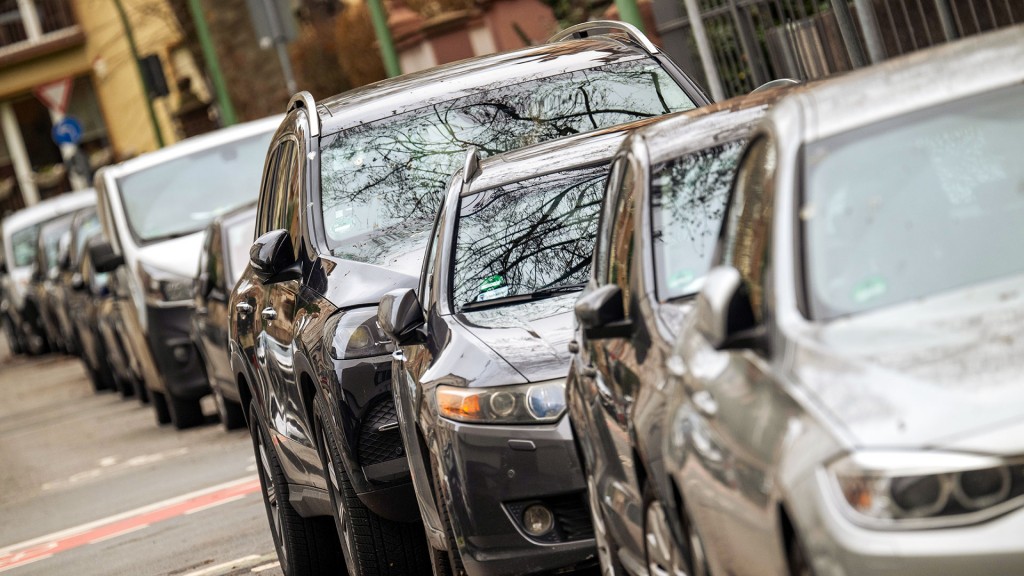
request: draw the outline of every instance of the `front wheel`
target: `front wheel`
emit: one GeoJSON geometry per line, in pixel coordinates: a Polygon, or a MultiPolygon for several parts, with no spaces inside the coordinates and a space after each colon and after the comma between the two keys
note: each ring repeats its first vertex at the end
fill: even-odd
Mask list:
{"type": "Polygon", "coordinates": [[[267,430],[260,421],[254,401],[250,406],[250,430],[261,488],[273,540],[281,568],[285,576],[324,576],[336,574],[343,561],[336,533],[330,519],[325,517],[303,518],[290,503],[288,485],[267,430]]]}
{"type": "Polygon", "coordinates": [[[320,449],[337,531],[348,572],[352,576],[381,575],[403,575],[430,574],[431,570],[426,541],[422,526],[417,523],[396,522],[380,517],[365,506],[355,492],[341,459],[340,444],[333,430],[324,425],[326,409],[318,398],[315,405],[320,449]]]}
{"type": "Polygon", "coordinates": [[[709,572],[702,540],[694,527],[689,513],[684,509],[679,512],[683,515],[683,536],[686,542],[681,545],[675,538],[670,527],[667,513],[661,502],[654,497],[653,491],[649,485],[645,487],[644,537],[645,553],[650,576],[707,576],[709,572]]]}

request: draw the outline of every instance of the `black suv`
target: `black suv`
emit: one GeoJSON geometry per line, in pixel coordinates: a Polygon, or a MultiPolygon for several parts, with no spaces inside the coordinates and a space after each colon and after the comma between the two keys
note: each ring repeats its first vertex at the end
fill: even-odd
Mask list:
{"type": "Polygon", "coordinates": [[[460,62],[366,86],[316,104],[307,92],[293,97],[266,159],[250,263],[231,297],[230,354],[253,439],[270,523],[283,569],[288,575],[312,573],[343,558],[351,574],[429,571],[427,549],[443,548],[443,534],[428,534],[435,546],[426,547],[391,394],[391,345],[377,323],[377,302],[391,290],[415,287],[427,238],[446,186],[471,145],[487,156],[549,140],[707,104],[707,97],[638,31],[619,22],[604,22],[568,29],[544,45],[460,62]],[[580,37],[609,28],[613,34],[580,37]]]}

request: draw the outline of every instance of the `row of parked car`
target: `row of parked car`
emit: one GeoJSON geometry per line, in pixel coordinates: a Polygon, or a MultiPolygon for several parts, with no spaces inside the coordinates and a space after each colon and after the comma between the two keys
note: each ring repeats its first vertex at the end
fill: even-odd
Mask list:
{"type": "Polygon", "coordinates": [[[212,392],[225,426],[249,428],[273,539],[284,574],[534,574],[600,567],[602,574],[1010,574],[1024,570],[1024,433],[1016,318],[1024,311],[1024,286],[1011,251],[1020,234],[1024,169],[1015,161],[1024,131],[1024,26],[963,41],[803,87],[786,81],[716,104],[639,32],[620,22],[594,22],[568,29],[541,46],[469,60],[363,87],[320,102],[303,92],[291,99],[285,116],[226,129],[105,169],[97,175],[96,190],[44,203],[3,220],[11,342],[32,354],[51,349],[80,352],[95,384],[151,400],[159,421],[186,428],[203,420],[199,398],[212,392]]]}

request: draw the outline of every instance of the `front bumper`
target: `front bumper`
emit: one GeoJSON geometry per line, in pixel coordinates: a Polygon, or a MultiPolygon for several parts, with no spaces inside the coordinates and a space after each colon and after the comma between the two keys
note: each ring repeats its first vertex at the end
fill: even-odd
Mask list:
{"type": "Polygon", "coordinates": [[[806,477],[791,501],[797,531],[812,561],[816,576],[851,576],[861,574],[916,576],[946,575],[999,576],[1024,573],[1024,509],[1018,509],[989,521],[964,527],[921,530],[876,530],[864,528],[853,523],[846,517],[831,493],[826,474],[822,472],[806,477]],[[799,506],[797,502],[806,502],[808,506],[799,506]]]}
{"type": "Polygon", "coordinates": [[[147,345],[158,373],[159,387],[149,386],[177,398],[184,399],[196,399],[210,393],[209,384],[204,374],[190,334],[193,309],[191,305],[158,307],[147,305],[147,345]]]}
{"type": "Polygon", "coordinates": [[[501,426],[465,424],[439,418],[434,427],[440,449],[442,483],[446,481],[450,498],[449,515],[462,558],[469,574],[494,576],[542,572],[586,564],[595,561],[593,530],[585,495],[586,485],[575,447],[569,419],[565,416],[555,425],[501,426]],[[537,503],[545,504],[553,513],[556,525],[552,531],[540,537],[527,536],[522,524],[522,512],[528,506],[537,503]]]}

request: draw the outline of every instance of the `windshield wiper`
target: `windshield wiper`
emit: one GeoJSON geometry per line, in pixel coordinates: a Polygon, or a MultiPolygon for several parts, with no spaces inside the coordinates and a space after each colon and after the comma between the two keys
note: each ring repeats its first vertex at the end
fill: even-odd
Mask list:
{"type": "Polygon", "coordinates": [[[460,312],[470,311],[540,300],[567,293],[581,291],[586,285],[586,283],[553,286],[542,288],[531,293],[513,295],[481,301],[476,301],[467,303],[461,306],[460,312]]]}

